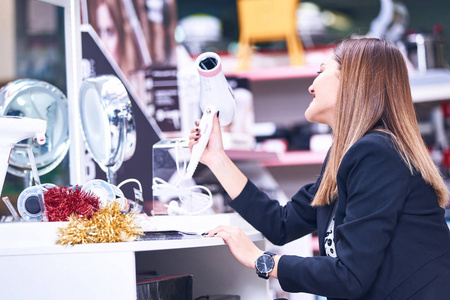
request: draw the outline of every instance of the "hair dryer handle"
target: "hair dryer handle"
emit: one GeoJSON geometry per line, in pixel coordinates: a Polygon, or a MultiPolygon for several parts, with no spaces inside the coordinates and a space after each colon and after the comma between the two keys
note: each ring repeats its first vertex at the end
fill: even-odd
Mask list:
{"type": "Polygon", "coordinates": [[[197,144],[193,146],[193,147],[189,164],[186,170],[186,178],[192,178],[193,175],[202,156],[208,142],[212,130],[213,124],[213,118],[217,111],[213,106],[206,108],[199,125],[201,136],[197,144]]]}

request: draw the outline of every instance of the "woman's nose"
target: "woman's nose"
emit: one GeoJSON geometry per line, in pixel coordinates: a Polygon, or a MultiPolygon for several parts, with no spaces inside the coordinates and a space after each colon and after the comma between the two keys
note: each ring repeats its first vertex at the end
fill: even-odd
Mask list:
{"type": "Polygon", "coordinates": [[[314,89],[312,84],[311,86],[309,86],[308,90],[310,94],[314,94],[314,89]]]}

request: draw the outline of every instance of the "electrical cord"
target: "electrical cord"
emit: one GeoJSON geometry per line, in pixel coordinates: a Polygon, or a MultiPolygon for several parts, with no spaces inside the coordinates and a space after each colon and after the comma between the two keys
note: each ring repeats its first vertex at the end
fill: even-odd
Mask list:
{"type": "Polygon", "coordinates": [[[132,178],[128,178],[130,179],[127,179],[118,184],[117,187],[118,188],[120,189],[122,186],[130,182],[134,182],[137,183],[138,186],[140,191],[142,192],[142,186],[140,182],[136,179],[132,178]]]}
{"type": "Polygon", "coordinates": [[[175,161],[178,174],[180,178],[175,184],[171,184],[164,180],[157,177],[153,178],[152,184],[153,196],[177,197],[182,205],[180,206],[178,202],[174,200],[170,201],[169,204],[164,205],[168,210],[168,215],[196,215],[204,212],[212,207],[213,203],[211,191],[207,187],[200,185],[196,185],[188,187],[181,187],[180,185],[181,179],[187,179],[186,172],[187,165],[186,158],[183,156],[182,168],[180,168],[179,145],[181,140],[177,140],[175,150],[175,161]],[[182,207],[190,204],[192,206],[198,202],[202,203],[206,202],[206,204],[203,208],[193,211],[188,210],[182,207]],[[207,194],[197,191],[198,189],[205,191],[207,194]]]}
{"type": "Polygon", "coordinates": [[[139,188],[139,190],[134,189],[135,199],[134,201],[128,199],[128,203],[130,204],[130,212],[135,213],[139,213],[142,211],[143,205],[140,203],[143,203],[142,191],[143,191],[140,181],[134,178],[130,178],[120,182],[117,186],[118,190],[119,189],[124,185],[128,183],[133,182],[137,184],[139,188]]]}
{"type": "Polygon", "coordinates": [[[212,207],[212,195],[209,189],[203,186],[199,185],[195,185],[190,187],[184,188],[171,184],[165,181],[160,178],[154,178],[152,187],[153,191],[153,196],[160,196],[177,197],[182,205],[186,205],[190,204],[192,205],[196,202],[207,203],[204,207],[196,211],[189,211],[180,206],[177,201],[172,200],[169,203],[164,205],[168,208],[168,215],[194,215],[199,214],[204,212],[208,209],[212,207]],[[203,190],[207,192],[207,195],[201,192],[194,191],[198,189],[203,190]]]}

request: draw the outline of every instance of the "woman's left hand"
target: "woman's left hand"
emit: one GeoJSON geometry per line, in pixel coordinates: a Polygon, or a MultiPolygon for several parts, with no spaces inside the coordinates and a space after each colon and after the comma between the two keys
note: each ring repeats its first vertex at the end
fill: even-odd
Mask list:
{"type": "Polygon", "coordinates": [[[255,263],[257,258],[263,254],[263,251],[259,249],[241,229],[237,227],[221,225],[203,234],[203,236],[208,237],[221,237],[228,246],[233,256],[243,265],[247,267],[255,269],[255,263]]]}

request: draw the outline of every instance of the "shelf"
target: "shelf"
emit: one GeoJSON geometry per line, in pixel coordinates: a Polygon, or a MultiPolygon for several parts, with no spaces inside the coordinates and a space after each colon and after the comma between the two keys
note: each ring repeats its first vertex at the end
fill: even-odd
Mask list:
{"type": "Polygon", "coordinates": [[[279,155],[275,158],[266,159],[261,161],[262,165],[266,167],[294,166],[311,165],[315,165],[322,164],[326,156],[326,152],[297,151],[290,151],[279,155]]]}
{"type": "MultiPolygon", "coordinates": [[[[58,228],[67,226],[68,222],[41,222],[39,223],[27,222],[21,223],[7,223],[0,225],[0,235],[2,238],[0,241],[0,257],[5,256],[31,255],[50,254],[70,254],[91,253],[114,252],[134,252],[206,247],[224,245],[222,238],[198,238],[175,240],[161,240],[106,243],[80,244],[69,246],[57,245],[56,241],[58,237],[58,228]]],[[[156,226],[155,230],[178,230],[188,232],[195,232],[199,234],[220,225],[230,225],[237,226],[243,230],[249,237],[252,241],[259,241],[263,239],[262,235],[238,215],[235,213],[227,214],[202,215],[198,216],[156,216],[149,218],[149,222],[151,222],[156,226]]]]}
{"type": "Polygon", "coordinates": [[[416,72],[410,72],[410,80],[413,102],[418,103],[435,101],[450,100],[450,70],[446,69],[431,69],[424,73],[416,72]]]}
{"type": "Polygon", "coordinates": [[[294,66],[290,65],[289,57],[286,52],[275,51],[261,52],[255,51],[251,57],[251,68],[247,70],[237,71],[238,62],[236,56],[223,54],[221,56],[223,70],[226,76],[234,76],[248,79],[251,81],[263,81],[308,78],[314,78],[317,74],[320,64],[332,53],[332,48],[321,48],[317,49],[309,49],[305,51],[305,58],[306,64],[301,66],[294,66]]]}
{"type": "Polygon", "coordinates": [[[259,161],[260,164],[265,167],[293,166],[310,165],[315,165],[322,164],[326,156],[326,152],[297,151],[289,151],[284,153],[280,153],[259,151],[231,150],[227,150],[226,152],[230,159],[237,161],[249,160],[250,161],[259,161]]]}
{"type": "MultiPolygon", "coordinates": [[[[264,81],[294,79],[311,78],[316,77],[320,65],[332,51],[332,48],[325,48],[321,49],[307,49],[305,55],[306,64],[303,66],[291,66],[289,63],[289,56],[284,52],[254,52],[251,58],[253,67],[244,71],[236,71],[237,67],[237,58],[233,55],[221,55],[224,73],[228,76],[235,76],[249,79],[251,81],[264,81]]],[[[426,102],[450,100],[450,69],[430,69],[425,72],[410,71],[410,82],[413,102],[418,103],[426,102]]]]}
{"type": "MultiPolygon", "coordinates": [[[[194,298],[215,293],[220,294],[238,294],[244,299],[268,299],[268,283],[258,278],[252,270],[242,267],[230,253],[222,238],[218,237],[205,238],[201,237],[191,239],[143,241],[112,243],[84,244],[69,246],[56,245],[58,228],[65,226],[67,222],[24,222],[22,223],[5,223],[0,226],[0,264],[3,274],[0,286],[2,299],[41,299],[54,300],[63,298],[67,300],[90,299],[137,299],[136,274],[152,271],[156,271],[160,274],[191,274],[198,284],[194,285],[193,294],[194,298]],[[48,283],[55,283],[49,290],[48,283]],[[233,274],[233,276],[224,276],[224,274],[233,274]]],[[[176,229],[186,231],[204,232],[221,224],[237,226],[259,247],[264,249],[264,237],[236,214],[232,213],[196,216],[156,217],[149,218],[158,230],[176,229]]]]}
{"type": "Polygon", "coordinates": [[[283,66],[273,67],[262,69],[253,69],[246,71],[237,72],[235,75],[238,77],[244,77],[252,81],[258,81],[281,80],[291,79],[310,78],[314,78],[317,74],[318,67],[306,66],[291,66],[283,66]]]}
{"type": "Polygon", "coordinates": [[[276,159],[278,155],[274,152],[257,151],[251,150],[226,150],[226,153],[231,160],[240,161],[248,160],[255,161],[262,161],[270,159],[276,159]]]}

